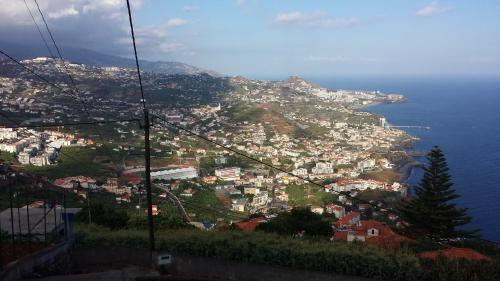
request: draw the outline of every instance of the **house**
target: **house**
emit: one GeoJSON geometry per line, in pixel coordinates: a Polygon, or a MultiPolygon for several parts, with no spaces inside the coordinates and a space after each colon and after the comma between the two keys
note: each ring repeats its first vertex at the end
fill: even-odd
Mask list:
{"type": "Polygon", "coordinates": [[[422,258],[435,260],[439,257],[444,257],[448,259],[463,259],[481,261],[490,261],[490,258],[479,253],[471,249],[467,248],[450,247],[450,248],[442,250],[424,252],[418,255],[422,258]]]}
{"type": "MultiPolygon", "coordinates": [[[[152,212],[153,216],[159,215],[160,212],[158,208],[158,205],[152,205],[152,212]]],[[[148,208],[147,208],[144,210],[145,214],[148,214],[148,208]]]]}
{"type": "Polygon", "coordinates": [[[213,176],[206,176],[202,178],[202,181],[208,184],[212,184],[216,182],[217,181],[217,177],[213,176]]]}
{"type": "Polygon", "coordinates": [[[320,206],[316,205],[312,205],[310,208],[311,212],[315,213],[319,215],[322,215],[324,211],[324,208],[320,206]]]}
{"type": "Polygon", "coordinates": [[[334,225],[338,228],[345,228],[350,226],[355,225],[360,221],[360,213],[358,212],[353,211],[348,213],[340,219],[338,221],[334,222],[334,225]]]}
{"type": "Polygon", "coordinates": [[[224,181],[232,181],[239,180],[241,171],[240,167],[228,167],[226,168],[216,169],[215,172],[215,176],[224,181]]]}
{"type": "MultiPolygon", "coordinates": [[[[344,227],[335,231],[334,234],[333,240],[341,240],[350,242],[355,241],[360,241],[387,249],[394,250],[399,249],[402,242],[411,240],[404,236],[394,233],[390,227],[385,223],[374,220],[358,220],[357,222],[349,225],[344,225],[344,227]]],[[[349,216],[350,212],[346,217],[349,216]]]]}
{"type": "Polygon", "coordinates": [[[258,218],[253,218],[249,220],[240,222],[233,224],[239,229],[245,231],[254,231],[259,224],[266,221],[266,218],[264,217],[256,217],[258,218]]]}
{"type": "Polygon", "coordinates": [[[249,194],[256,195],[260,193],[261,192],[259,188],[257,187],[249,186],[245,186],[244,189],[244,194],[249,194]]]}
{"type": "Polygon", "coordinates": [[[241,195],[242,193],[241,191],[237,189],[233,186],[228,186],[227,185],[226,190],[230,195],[241,195]]]}
{"type": "Polygon", "coordinates": [[[133,173],[124,173],[122,176],[125,181],[127,181],[128,184],[137,185],[141,182],[141,178],[137,175],[133,173]]]}
{"type": "Polygon", "coordinates": [[[192,188],[188,188],[184,190],[180,195],[181,196],[187,197],[191,197],[196,193],[194,189],[192,188]]]}
{"type": "Polygon", "coordinates": [[[245,198],[240,198],[238,199],[233,199],[231,203],[231,208],[233,211],[244,212],[246,212],[245,211],[247,207],[248,200],[245,198]]]}
{"type": "Polygon", "coordinates": [[[345,208],[339,205],[333,204],[328,204],[330,205],[325,206],[326,212],[329,214],[334,214],[337,219],[339,219],[345,216],[345,208]]]}
{"type": "Polygon", "coordinates": [[[262,207],[266,205],[267,205],[268,197],[268,192],[266,191],[262,192],[260,192],[254,195],[252,200],[251,205],[253,207],[262,207]]]}

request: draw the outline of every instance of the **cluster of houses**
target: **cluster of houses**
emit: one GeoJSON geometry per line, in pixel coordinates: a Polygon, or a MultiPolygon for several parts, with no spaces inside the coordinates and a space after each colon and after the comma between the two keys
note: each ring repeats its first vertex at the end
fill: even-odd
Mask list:
{"type": "Polygon", "coordinates": [[[64,146],[85,146],[89,144],[93,144],[92,140],[88,139],[78,138],[71,134],[67,134],[55,131],[46,130],[41,132],[24,128],[18,128],[14,129],[10,128],[0,128],[0,151],[3,151],[16,154],[20,164],[27,165],[43,166],[52,164],[57,157],[60,149],[64,146]]]}
{"type": "Polygon", "coordinates": [[[132,185],[121,185],[118,178],[108,178],[104,183],[99,183],[94,179],[90,177],[84,176],[76,176],[74,177],[59,178],[54,181],[54,185],[74,192],[78,195],[84,198],[87,198],[89,192],[94,192],[100,190],[105,190],[116,195],[116,199],[117,203],[125,202],[129,203],[131,198],[132,192],[132,185]]]}

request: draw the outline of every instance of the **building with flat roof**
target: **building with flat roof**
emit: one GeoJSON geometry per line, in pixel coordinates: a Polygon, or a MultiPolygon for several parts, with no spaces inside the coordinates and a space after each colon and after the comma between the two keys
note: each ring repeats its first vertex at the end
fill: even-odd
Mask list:
{"type": "Polygon", "coordinates": [[[165,180],[178,179],[190,179],[198,177],[198,174],[197,170],[193,167],[185,167],[183,168],[171,169],[167,170],[163,170],[152,172],[151,173],[151,179],[161,179],[165,180]]]}

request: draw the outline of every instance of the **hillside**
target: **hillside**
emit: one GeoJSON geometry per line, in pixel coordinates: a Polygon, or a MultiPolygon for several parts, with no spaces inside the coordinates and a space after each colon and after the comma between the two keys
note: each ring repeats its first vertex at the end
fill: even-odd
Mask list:
{"type": "MultiPolygon", "coordinates": [[[[83,48],[68,46],[61,46],[64,58],[69,61],[76,63],[101,67],[106,66],[112,66],[128,68],[135,68],[135,60],[119,56],[106,54],[83,48]]],[[[165,74],[181,74],[192,75],[196,74],[207,73],[213,76],[219,76],[221,75],[213,71],[200,68],[180,62],[168,61],[155,61],[141,60],[140,62],[142,71],[155,72],[165,74]]],[[[0,44],[5,51],[18,59],[31,59],[35,57],[48,57],[47,50],[41,46],[25,45],[4,42],[0,42],[0,44]]]]}

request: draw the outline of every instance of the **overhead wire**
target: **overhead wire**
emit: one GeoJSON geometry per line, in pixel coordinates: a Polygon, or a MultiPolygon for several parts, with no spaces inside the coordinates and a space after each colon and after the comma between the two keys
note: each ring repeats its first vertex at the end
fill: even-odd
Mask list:
{"type": "MultiPolygon", "coordinates": [[[[55,40],[53,35],[50,29],[43,13],[39,5],[37,0],[34,0],[34,1],[41,16],[42,20],[51,39],[54,46],[55,46],[58,56],[62,63],[65,70],[65,73],[68,77],[73,87],[73,92],[76,92],[76,97],[74,98],[82,104],[88,118],[92,120],[91,114],[90,114],[86,104],[85,100],[80,97],[81,93],[68,69],[67,65],[61,53],[61,51],[55,40]]],[[[101,141],[104,141],[104,138],[97,126],[93,126],[100,137],[101,141]]]]}
{"type": "Polygon", "coordinates": [[[146,101],[144,93],[142,80],[140,70],[139,62],[137,52],[135,36],[133,25],[132,15],[129,0],[126,1],[127,5],[128,13],[130,29],[131,29],[131,34],[133,46],[136,65],[137,72],[140,88],[141,98],[141,102],[144,110],[145,108],[146,110],[146,101]]]}
{"type": "Polygon", "coordinates": [[[26,7],[32,19],[33,23],[34,23],[39,34],[46,47],[48,52],[53,59],[54,57],[54,56],[51,49],[50,48],[37,22],[36,21],[34,16],[26,1],[27,0],[23,0],[26,7]]]}

